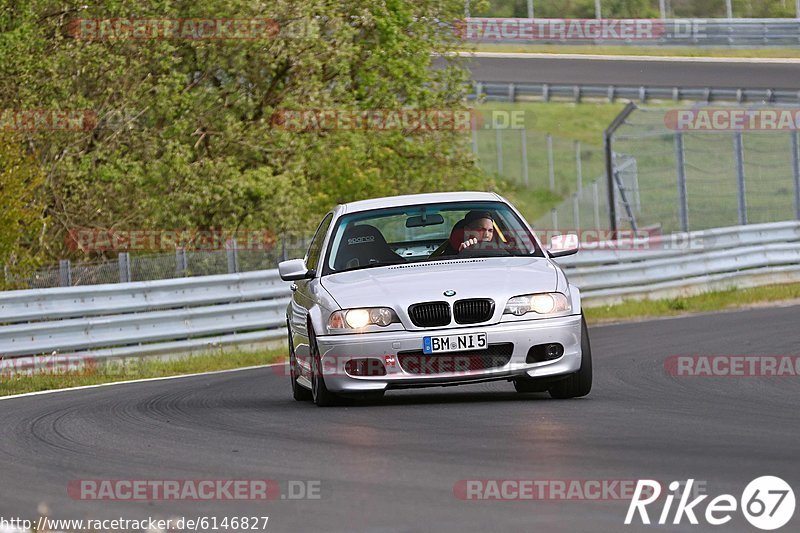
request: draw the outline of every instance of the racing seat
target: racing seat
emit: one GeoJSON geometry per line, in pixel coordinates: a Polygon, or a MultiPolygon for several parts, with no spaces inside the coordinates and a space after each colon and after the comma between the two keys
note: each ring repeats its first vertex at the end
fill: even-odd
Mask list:
{"type": "Polygon", "coordinates": [[[369,225],[351,226],[344,232],[334,266],[334,270],[343,270],[368,265],[372,262],[387,263],[402,263],[406,261],[391,249],[381,232],[376,227],[369,225]]]}

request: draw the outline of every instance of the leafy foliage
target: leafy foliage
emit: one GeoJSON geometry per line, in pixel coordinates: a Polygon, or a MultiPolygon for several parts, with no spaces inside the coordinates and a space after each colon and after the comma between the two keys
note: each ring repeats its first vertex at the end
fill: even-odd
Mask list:
{"type": "Polygon", "coordinates": [[[0,0],[0,109],[92,109],[97,115],[97,126],[89,131],[23,131],[23,145],[44,171],[43,214],[51,219],[44,246],[49,259],[68,256],[64,235],[73,228],[227,229],[264,228],[277,232],[310,230],[332,204],[376,195],[443,190],[482,189],[491,186],[474,165],[466,133],[448,131],[408,134],[402,131],[328,131],[299,133],[276,128],[271,116],[280,109],[462,108],[465,72],[453,58],[441,68],[431,68],[432,54],[445,53],[457,46],[452,30],[437,22],[462,16],[462,0],[303,0],[211,0],[202,2],[157,0],[145,4],[131,0],[109,0],[88,6],[73,0],[0,0]],[[245,40],[127,39],[90,40],[74,38],[69,31],[74,20],[119,18],[271,18],[282,28],[275,38],[245,40]]]}

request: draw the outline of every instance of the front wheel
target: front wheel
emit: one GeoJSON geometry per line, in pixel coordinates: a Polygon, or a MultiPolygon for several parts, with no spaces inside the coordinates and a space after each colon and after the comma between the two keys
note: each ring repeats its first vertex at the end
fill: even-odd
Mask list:
{"type": "Polygon", "coordinates": [[[309,327],[309,342],[311,354],[312,394],[313,402],[320,407],[332,406],[337,405],[340,401],[339,397],[327,389],[322,372],[321,358],[312,328],[309,327]]]}
{"type": "Polygon", "coordinates": [[[548,389],[552,398],[559,399],[565,399],[586,396],[591,391],[592,383],[592,371],[591,350],[587,326],[584,317],[581,315],[581,365],[579,371],[558,382],[548,389]]]}
{"type": "Polygon", "coordinates": [[[289,356],[290,376],[292,393],[294,400],[303,402],[312,400],[312,392],[298,383],[296,378],[299,376],[298,365],[294,351],[291,329],[287,321],[289,356]]]}

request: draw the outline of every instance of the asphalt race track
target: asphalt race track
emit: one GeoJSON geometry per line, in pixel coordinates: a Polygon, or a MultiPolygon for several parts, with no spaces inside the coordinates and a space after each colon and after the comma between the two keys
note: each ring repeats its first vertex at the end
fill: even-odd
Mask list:
{"type": "Polygon", "coordinates": [[[800,89],[800,64],[757,62],[740,63],[732,62],[699,62],[643,60],[639,61],[621,60],[571,59],[530,57],[522,58],[506,58],[477,57],[464,59],[466,65],[472,73],[472,79],[487,82],[501,82],[636,86],[656,86],[694,88],[698,87],[772,89],[800,89]]]}
{"type": "MultiPolygon", "coordinates": [[[[269,531],[553,531],[578,532],[673,531],[755,531],[738,511],[727,526],[623,526],[628,501],[466,501],[454,497],[454,484],[465,479],[614,480],[703,480],[711,497],[728,492],[738,498],[748,481],[763,475],[779,475],[796,489],[800,486],[800,378],[667,377],[663,360],[674,354],[740,354],[800,355],[800,306],[751,310],[592,328],[596,386],[589,398],[556,402],[545,395],[518,395],[507,382],[458,388],[390,392],[383,401],[367,405],[323,409],[291,400],[288,381],[276,367],[163,381],[126,384],[0,401],[0,470],[5,491],[0,510],[2,516],[82,518],[269,515],[269,531]],[[321,498],[299,501],[125,502],[80,501],[67,496],[68,481],[81,479],[258,479],[320,481],[321,498]]],[[[798,531],[800,511],[782,531],[798,531]]]]}

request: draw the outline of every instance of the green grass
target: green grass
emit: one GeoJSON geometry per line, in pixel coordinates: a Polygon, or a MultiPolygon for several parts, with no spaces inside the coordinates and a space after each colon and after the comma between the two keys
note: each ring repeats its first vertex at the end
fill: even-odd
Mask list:
{"type": "Polygon", "coordinates": [[[800,58],[800,48],[756,48],[698,47],[694,48],[686,47],[642,46],[608,46],[586,45],[553,45],[521,44],[498,44],[483,43],[466,47],[462,48],[467,51],[514,53],[540,53],[563,54],[598,55],[633,55],[656,56],[697,57],[772,58],[800,58]]]}
{"type": "MultiPolygon", "coordinates": [[[[286,356],[286,349],[271,349],[271,350],[247,352],[223,352],[191,356],[170,360],[160,360],[153,358],[129,358],[124,361],[102,362],[73,370],[53,368],[29,375],[21,374],[13,376],[0,375],[0,396],[33,392],[61,388],[66,388],[139,379],[154,378],[223,370],[261,365],[282,361],[286,356]]],[[[45,356],[43,366],[48,362],[45,356]]]]}
{"type": "Polygon", "coordinates": [[[776,285],[744,289],[734,289],[678,298],[653,300],[629,301],[616,305],[584,308],[584,312],[588,323],[596,323],[688,314],[693,313],[710,312],[743,307],[761,303],[784,301],[800,299],[800,283],[776,285]]]}

